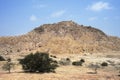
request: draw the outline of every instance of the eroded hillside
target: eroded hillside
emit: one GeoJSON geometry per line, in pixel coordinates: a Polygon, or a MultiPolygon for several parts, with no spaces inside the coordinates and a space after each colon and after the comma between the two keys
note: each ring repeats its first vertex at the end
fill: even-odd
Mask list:
{"type": "Polygon", "coordinates": [[[0,54],[4,54],[19,53],[24,53],[38,51],[46,52],[47,50],[49,53],[60,54],[71,53],[73,54],[87,52],[98,52],[115,51],[119,51],[120,49],[120,38],[115,37],[106,35],[105,33],[98,29],[94,28],[90,26],[88,26],[80,25],[72,21],[63,21],[61,22],[60,22],[52,24],[45,24],[38,27],[24,35],[19,36],[7,37],[0,37],[0,54]]]}

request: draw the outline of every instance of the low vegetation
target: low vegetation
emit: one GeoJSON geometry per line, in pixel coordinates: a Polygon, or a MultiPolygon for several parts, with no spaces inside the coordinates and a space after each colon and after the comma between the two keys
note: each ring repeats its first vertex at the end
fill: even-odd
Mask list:
{"type": "Polygon", "coordinates": [[[0,55],[0,61],[5,61],[4,57],[0,55]]]}
{"type": "Polygon", "coordinates": [[[53,70],[55,70],[57,66],[58,68],[57,62],[51,58],[49,58],[49,54],[47,53],[36,52],[35,54],[32,53],[24,57],[25,58],[20,60],[20,64],[22,65],[24,71],[29,72],[43,72],[41,73],[48,72],[56,72],[53,70]]]}
{"type": "Polygon", "coordinates": [[[108,65],[108,63],[106,62],[104,62],[100,65],[103,67],[109,66],[108,65]]]}
{"type": "Polygon", "coordinates": [[[54,58],[58,58],[56,56],[52,55],[50,55],[50,57],[54,58]]]}
{"type": "Polygon", "coordinates": [[[72,65],[77,66],[82,66],[82,64],[86,61],[83,59],[79,60],[81,61],[76,61],[72,62],[72,65]]]}
{"type": "Polygon", "coordinates": [[[15,66],[14,65],[11,61],[11,58],[8,58],[6,64],[4,64],[2,68],[4,68],[2,69],[8,71],[8,73],[11,73],[11,69],[15,66]]]}

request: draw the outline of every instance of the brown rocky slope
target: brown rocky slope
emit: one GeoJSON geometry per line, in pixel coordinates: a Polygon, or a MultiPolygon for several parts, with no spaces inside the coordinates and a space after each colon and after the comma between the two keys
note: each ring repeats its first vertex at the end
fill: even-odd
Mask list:
{"type": "Polygon", "coordinates": [[[72,53],[73,54],[77,53],[90,52],[98,52],[115,51],[119,51],[120,49],[120,38],[112,36],[109,36],[105,34],[105,33],[98,29],[94,28],[90,26],[88,26],[80,25],[72,21],[64,21],[60,22],[52,24],[45,24],[38,27],[24,35],[18,36],[4,37],[0,37],[0,54],[4,54],[19,53],[24,53],[38,51],[43,51],[41,52],[49,51],[49,53],[58,54],[72,53]]]}

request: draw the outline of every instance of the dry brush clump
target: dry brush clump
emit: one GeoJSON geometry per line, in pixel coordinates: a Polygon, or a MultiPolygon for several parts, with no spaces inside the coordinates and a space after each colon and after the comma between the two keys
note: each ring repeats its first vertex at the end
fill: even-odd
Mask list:
{"type": "Polygon", "coordinates": [[[11,70],[14,66],[14,64],[11,60],[11,58],[8,58],[6,63],[2,66],[2,69],[8,71],[8,73],[11,73],[11,70]]]}
{"type": "Polygon", "coordinates": [[[100,68],[100,67],[99,63],[90,63],[88,66],[88,68],[90,68],[95,72],[91,72],[89,73],[97,74],[98,72],[98,68],[100,68]]]}

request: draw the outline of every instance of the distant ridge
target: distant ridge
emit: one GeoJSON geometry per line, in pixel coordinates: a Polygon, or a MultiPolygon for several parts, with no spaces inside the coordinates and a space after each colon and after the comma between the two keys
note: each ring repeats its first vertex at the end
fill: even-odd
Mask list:
{"type": "Polygon", "coordinates": [[[100,52],[115,51],[119,51],[120,49],[120,38],[115,37],[113,36],[109,36],[107,35],[102,31],[98,29],[94,28],[90,26],[79,25],[73,21],[61,21],[61,22],[50,24],[44,24],[38,27],[24,35],[19,36],[7,37],[0,37],[0,53],[3,54],[20,53],[24,53],[38,51],[43,51],[41,52],[49,51],[49,53],[58,54],[72,54],[88,52],[100,52]]]}

